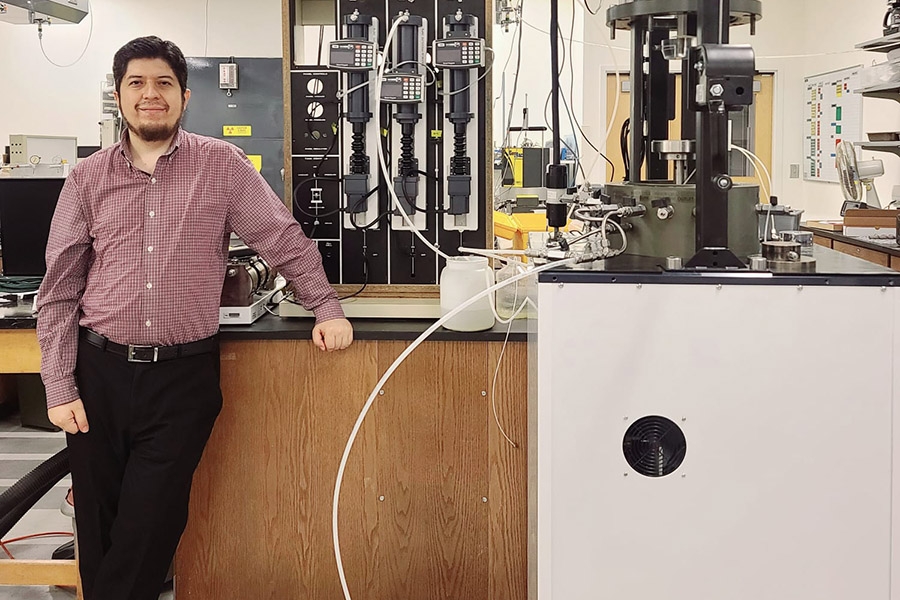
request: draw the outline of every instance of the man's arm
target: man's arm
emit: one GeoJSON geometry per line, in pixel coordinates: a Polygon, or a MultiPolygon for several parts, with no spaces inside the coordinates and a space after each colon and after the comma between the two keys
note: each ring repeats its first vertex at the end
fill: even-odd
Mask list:
{"type": "Polygon", "coordinates": [[[37,296],[37,333],[42,355],[41,374],[47,393],[48,409],[79,401],[74,373],[77,354],[80,301],[85,288],[92,250],[89,227],[80,195],[77,169],[68,178],[59,197],[50,230],[46,253],[47,270],[37,296]]]}
{"type": "MultiPolygon", "coordinates": [[[[245,156],[238,151],[234,151],[232,163],[233,184],[229,207],[228,224],[241,238],[244,242],[258,252],[274,268],[292,283],[297,298],[304,307],[314,312],[318,326],[332,320],[344,320],[344,315],[334,290],[327,280],[316,243],[307,238],[299,225],[285,206],[245,156]]],[[[325,342],[316,338],[314,331],[314,341],[325,342]]]]}

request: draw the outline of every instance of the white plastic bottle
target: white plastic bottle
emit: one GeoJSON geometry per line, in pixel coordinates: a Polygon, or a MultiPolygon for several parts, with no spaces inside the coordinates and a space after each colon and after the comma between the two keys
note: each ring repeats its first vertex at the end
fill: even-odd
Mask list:
{"type": "MultiPolygon", "coordinates": [[[[486,257],[461,256],[450,258],[440,274],[440,296],[442,316],[447,314],[467,300],[494,284],[493,272],[486,257]]],[[[462,311],[444,324],[445,328],[457,331],[480,331],[492,328],[495,322],[489,298],[485,296],[462,311]]]]}

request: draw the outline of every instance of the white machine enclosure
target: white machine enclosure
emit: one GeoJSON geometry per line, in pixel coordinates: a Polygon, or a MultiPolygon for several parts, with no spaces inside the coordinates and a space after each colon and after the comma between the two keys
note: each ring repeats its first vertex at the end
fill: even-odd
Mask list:
{"type": "Polygon", "coordinates": [[[58,136],[11,134],[9,138],[10,150],[10,164],[15,165],[61,164],[65,163],[73,167],[77,161],[77,138],[70,136],[58,136]]]}
{"type": "Polygon", "coordinates": [[[898,330],[898,290],[892,288],[777,285],[774,280],[761,284],[540,283],[539,316],[529,337],[532,374],[529,413],[530,491],[529,596],[531,600],[800,600],[900,600],[900,526],[892,515],[900,487],[900,458],[893,432],[900,432],[895,381],[900,353],[898,330]],[[681,466],[664,477],[647,477],[633,470],[623,455],[623,438],[631,422],[649,415],[666,417],[682,428],[687,449],[681,466]]]}

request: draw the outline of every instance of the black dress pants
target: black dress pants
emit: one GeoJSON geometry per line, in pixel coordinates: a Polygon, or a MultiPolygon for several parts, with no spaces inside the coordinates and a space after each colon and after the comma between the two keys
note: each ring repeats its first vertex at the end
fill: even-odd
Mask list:
{"type": "Polygon", "coordinates": [[[187,520],[192,477],[222,405],[219,381],[219,351],[154,363],[130,363],[123,357],[100,349],[82,340],[79,345],[76,377],[89,424],[89,432],[67,435],[73,483],[78,541],[78,558],[85,600],[157,600],[187,520]]]}

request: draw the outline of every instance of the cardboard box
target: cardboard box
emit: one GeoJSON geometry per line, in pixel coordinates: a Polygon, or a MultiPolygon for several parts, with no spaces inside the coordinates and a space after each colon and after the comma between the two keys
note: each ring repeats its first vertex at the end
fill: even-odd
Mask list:
{"type": "Polygon", "coordinates": [[[844,228],[853,227],[888,228],[895,229],[898,215],[900,210],[870,209],[848,209],[844,216],[843,222],[844,228]]]}
{"type": "Polygon", "coordinates": [[[843,229],[843,220],[839,219],[837,220],[806,221],[803,225],[810,228],[828,231],[834,231],[841,232],[843,229]]]}

